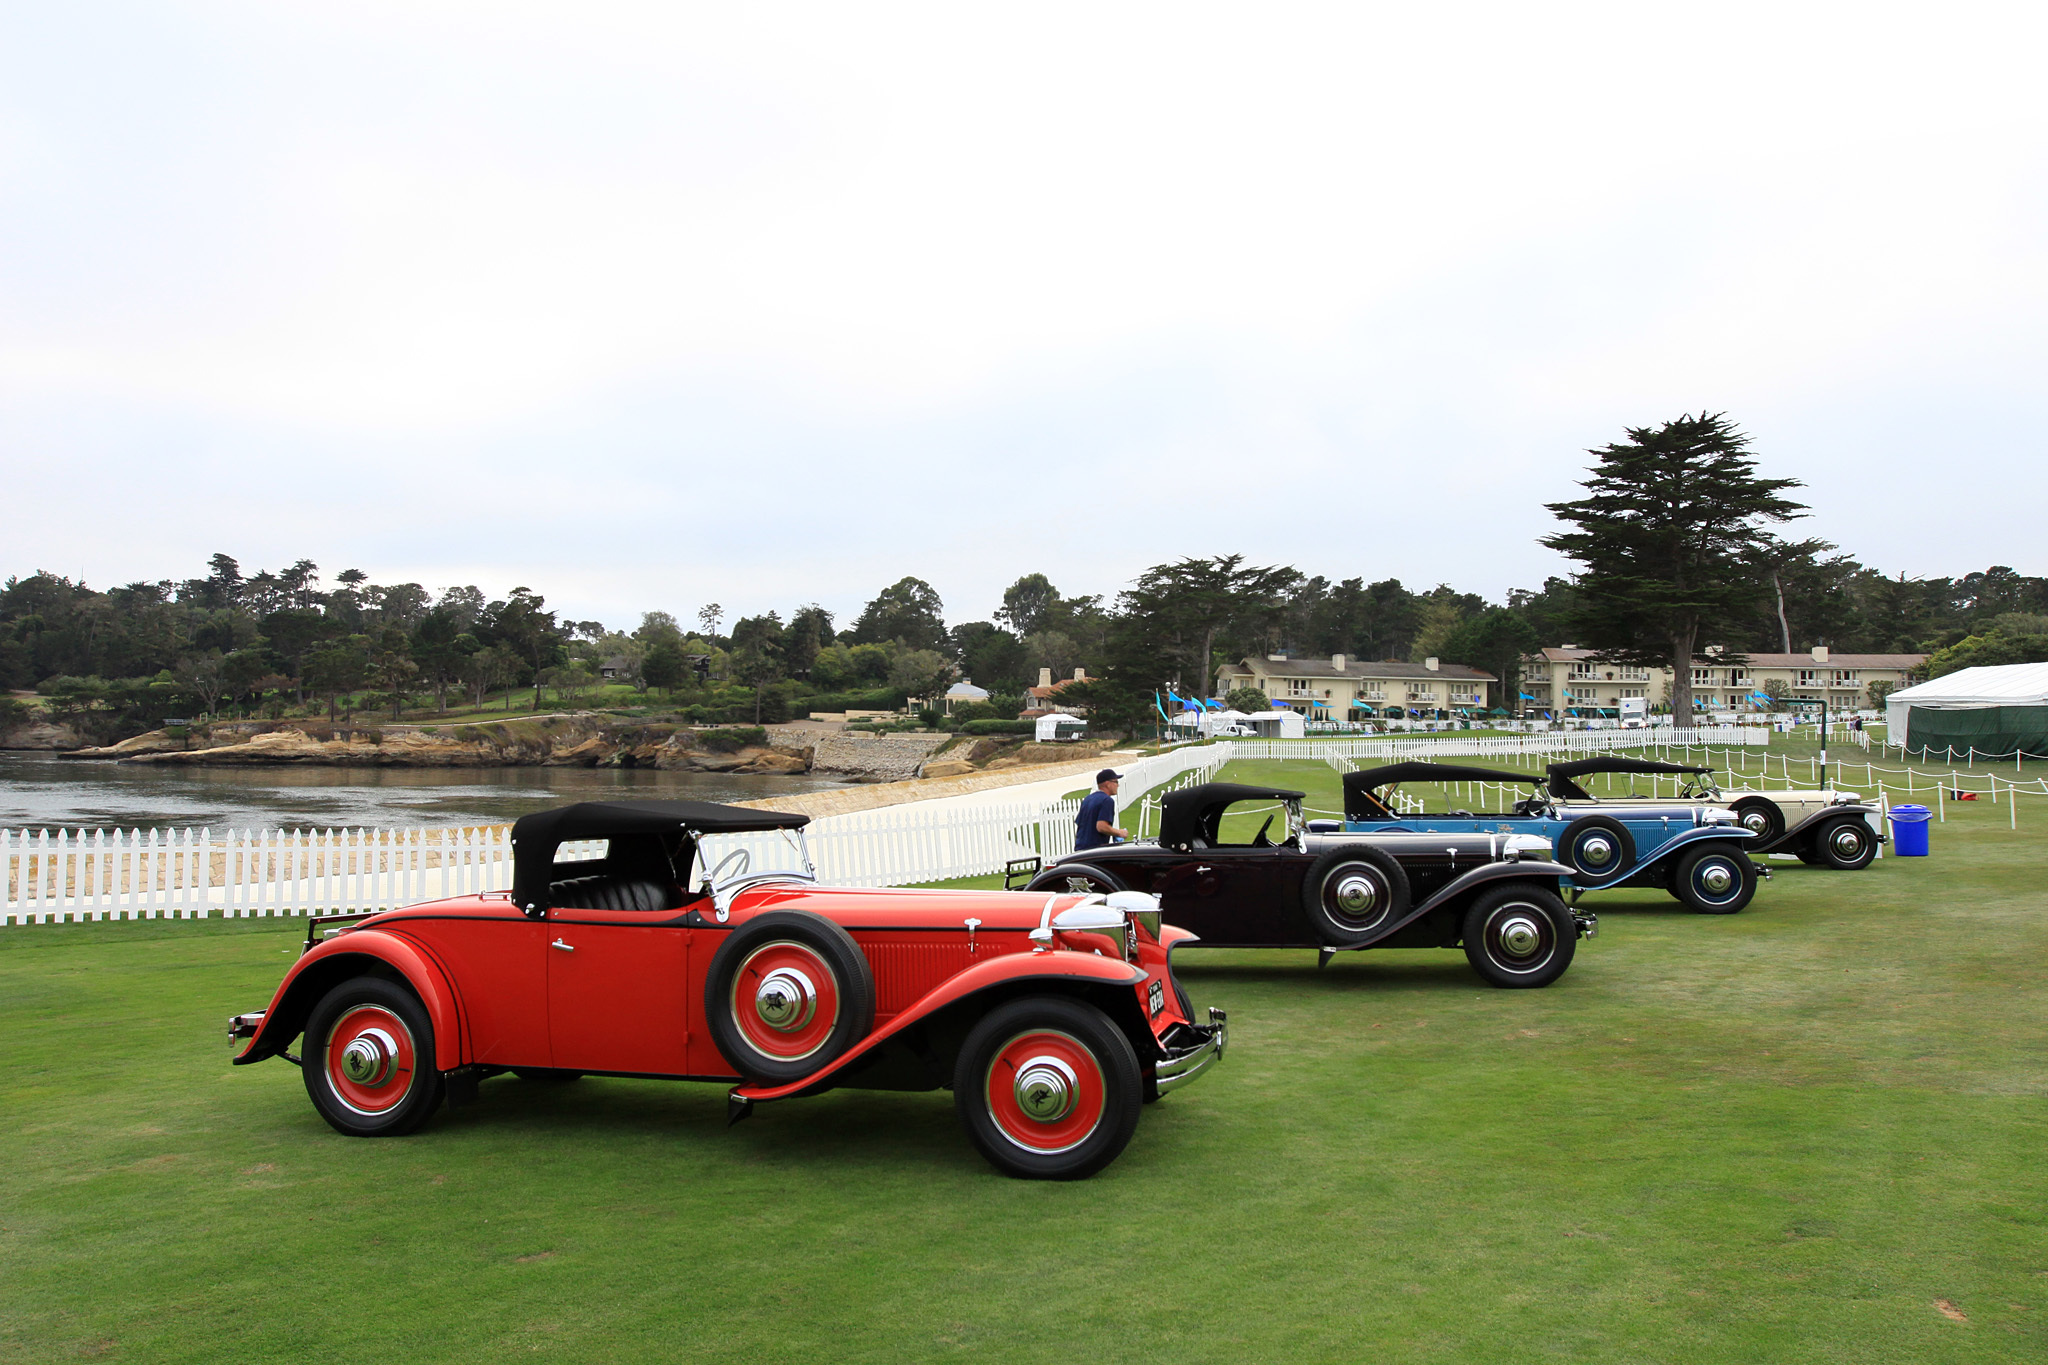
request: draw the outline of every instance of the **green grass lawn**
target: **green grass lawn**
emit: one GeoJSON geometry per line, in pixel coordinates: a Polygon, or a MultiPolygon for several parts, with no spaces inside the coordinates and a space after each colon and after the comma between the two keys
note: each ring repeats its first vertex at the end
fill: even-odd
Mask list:
{"type": "MultiPolygon", "coordinates": [[[[958,1131],[947,1095],[845,1093],[771,1106],[727,1130],[721,1088],[603,1079],[553,1089],[506,1078],[410,1139],[350,1141],[318,1121],[291,1066],[229,1067],[224,1016],[264,1003],[303,933],[291,922],[88,924],[0,930],[0,1107],[9,1144],[0,1171],[0,1360],[190,1361],[1161,1361],[2021,1361],[2048,1358],[2048,1009],[2048,799],[2010,835],[2003,806],[1953,809],[1929,857],[1838,875],[1784,863],[1742,915],[1698,918],[1650,892],[1600,896],[1602,932],[1550,990],[1484,989],[1455,952],[1358,953],[1317,972],[1312,952],[1221,952],[1182,959],[1191,996],[1232,1012],[1232,1053],[1203,1080],[1149,1109],[1127,1153],[1091,1182],[1021,1183],[992,1174],[958,1131]]],[[[1321,764],[1231,770],[1308,786],[1321,764]]]]}

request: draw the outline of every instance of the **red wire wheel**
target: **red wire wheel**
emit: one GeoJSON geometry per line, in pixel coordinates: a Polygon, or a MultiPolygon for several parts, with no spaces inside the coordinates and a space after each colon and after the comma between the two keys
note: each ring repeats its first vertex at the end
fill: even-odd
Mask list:
{"type": "Polygon", "coordinates": [[[771,911],[744,921],[726,935],[707,970],[705,984],[706,1015],[714,1043],[735,1072],[750,1079],[784,1082],[805,1078],[831,1062],[872,1030],[875,992],[872,972],[864,954],[844,928],[820,915],[802,911],[771,911]]]}
{"type": "Polygon", "coordinates": [[[988,1160],[1006,1174],[1025,1178],[1078,1179],[1100,1170],[1122,1151],[1135,1131],[1143,1101],[1144,1080],[1130,1037],[1098,1007],[1083,999],[1058,995],[1021,998],[995,1007],[969,1030],[954,1065],[955,1104],[969,1137],[988,1160]]]}
{"type": "Polygon", "coordinates": [[[330,1030],[322,1053],[328,1082],[338,1100],[356,1113],[371,1117],[389,1112],[406,1098],[417,1070],[417,1046],[405,1021],[389,1008],[374,1004],[359,1004],[345,1011],[330,1030]]]}
{"type": "Polygon", "coordinates": [[[733,976],[729,1002],[730,1014],[748,1043],[760,1053],[780,1061],[795,1062],[814,1056],[827,1044],[840,1017],[841,995],[833,968],[816,950],[800,942],[780,940],[765,944],[747,955],[733,976]]]}
{"type": "Polygon", "coordinates": [[[1102,1072],[1091,1050],[1069,1034],[1049,1030],[1019,1033],[1000,1046],[987,1069],[984,1091],[989,1112],[1002,1136],[1028,1152],[1047,1155],[1071,1150],[1088,1137],[1101,1122],[1105,1107],[1105,1087],[1102,1072]]]}
{"type": "Polygon", "coordinates": [[[338,1131],[353,1136],[389,1136],[413,1131],[425,1123],[439,1105],[444,1082],[436,1064],[432,1020],[420,1001],[407,986],[382,978],[361,977],[346,981],[330,990],[311,1011],[305,1027],[304,1083],[317,1112],[338,1131]]]}

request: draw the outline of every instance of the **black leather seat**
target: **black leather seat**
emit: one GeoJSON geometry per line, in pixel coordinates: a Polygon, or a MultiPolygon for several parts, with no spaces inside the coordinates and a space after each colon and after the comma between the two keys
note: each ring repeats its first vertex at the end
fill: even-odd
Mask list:
{"type": "Polygon", "coordinates": [[[683,898],[675,886],[652,879],[604,875],[594,875],[553,882],[550,889],[550,901],[554,907],[566,909],[595,909],[621,911],[654,912],[677,908],[683,903],[683,898]]]}

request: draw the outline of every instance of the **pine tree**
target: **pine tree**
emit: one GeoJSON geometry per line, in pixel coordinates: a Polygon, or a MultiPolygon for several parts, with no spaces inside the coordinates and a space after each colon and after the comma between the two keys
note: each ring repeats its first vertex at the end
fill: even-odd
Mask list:
{"type": "Polygon", "coordinates": [[[1547,508],[1575,528],[1543,538],[1542,543],[1580,563],[1571,622],[1575,636],[1604,660],[1672,669],[1671,707],[1679,725],[1691,718],[1691,662],[1703,634],[1741,631],[1770,587],[1759,567],[1774,559],[1775,538],[1767,526],[1801,517],[1805,506],[1781,496],[1800,481],[1758,477],[1748,438],[1719,414],[1684,415],[1657,428],[1628,429],[1626,441],[1592,451],[1598,462],[1582,485],[1589,496],[1547,508]]]}

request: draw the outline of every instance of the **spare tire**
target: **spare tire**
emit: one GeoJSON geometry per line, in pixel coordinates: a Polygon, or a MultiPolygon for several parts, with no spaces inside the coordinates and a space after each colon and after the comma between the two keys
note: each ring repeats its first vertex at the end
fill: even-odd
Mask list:
{"type": "Polygon", "coordinates": [[[766,912],[732,929],[713,957],[705,980],[705,1010],[712,1037],[723,1058],[744,1078],[785,1083],[811,1075],[868,1034],[873,1022],[875,991],[871,967],[853,938],[839,925],[811,912],[786,910],[766,912]]]}
{"type": "Polygon", "coordinates": [[[1317,937],[1330,948],[1349,948],[1367,945],[1400,922],[1410,908],[1411,888],[1405,871],[1391,855],[1371,845],[1347,844],[1325,851],[1308,869],[1301,887],[1302,906],[1317,937]]]}
{"type": "Polygon", "coordinates": [[[1105,894],[1128,889],[1122,880],[1112,873],[1085,863],[1065,863],[1045,868],[1033,877],[1023,890],[1035,892],[1044,891],[1073,894],[1105,894]]]}
{"type": "Polygon", "coordinates": [[[1637,852],[1630,832],[1617,820],[1603,814],[1590,814],[1571,821],[1557,842],[1558,859],[1573,869],[1573,881],[1584,888],[1610,884],[1627,875],[1636,864],[1637,852]]]}

